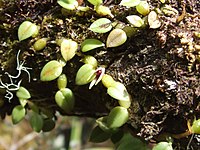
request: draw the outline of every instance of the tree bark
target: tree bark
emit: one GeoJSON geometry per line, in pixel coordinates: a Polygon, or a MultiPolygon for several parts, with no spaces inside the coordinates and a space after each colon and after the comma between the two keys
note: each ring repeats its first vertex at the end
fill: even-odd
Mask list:
{"type": "MultiPolygon", "coordinates": [[[[200,117],[200,80],[199,76],[200,66],[200,41],[198,36],[200,27],[200,2],[197,0],[175,0],[167,1],[165,5],[158,1],[148,1],[152,10],[158,8],[159,16],[161,23],[161,27],[157,29],[151,29],[147,27],[140,29],[121,46],[114,48],[100,48],[83,54],[79,49],[76,56],[66,64],[63,70],[68,79],[67,87],[71,89],[75,96],[75,107],[72,112],[66,113],[56,105],[54,98],[55,94],[58,90],[56,81],[44,82],[40,81],[40,72],[44,65],[51,60],[56,60],[61,58],[60,50],[59,46],[55,44],[55,40],[63,37],[69,38],[81,44],[85,38],[96,38],[100,39],[105,43],[108,34],[96,34],[87,29],[93,21],[100,17],[91,10],[83,14],[83,16],[78,16],[72,12],[63,12],[62,8],[58,5],[56,0],[22,0],[14,1],[0,0],[0,53],[1,79],[3,83],[10,82],[6,72],[13,75],[17,74],[16,65],[17,53],[20,51],[19,61],[24,61],[24,66],[31,68],[29,71],[32,79],[29,83],[27,73],[23,71],[20,77],[13,82],[17,83],[22,80],[21,85],[27,88],[31,94],[30,101],[36,104],[39,108],[48,110],[53,112],[54,115],[57,110],[64,115],[71,115],[91,117],[96,118],[107,115],[112,108],[118,105],[117,101],[113,99],[107,94],[106,89],[101,83],[89,90],[89,85],[77,86],[75,82],[76,73],[83,64],[80,60],[85,55],[92,55],[97,59],[98,63],[106,68],[106,73],[110,75],[116,80],[124,84],[132,98],[131,106],[129,109],[130,117],[127,126],[131,131],[147,140],[154,139],[159,139],[158,135],[163,135],[167,133],[171,135],[183,133],[188,129],[187,122],[200,117]],[[35,38],[30,38],[23,41],[18,41],[17,32],[20,24],[25,20],[29,20],[40,26],[39,35],[35,38]],[[49,39],[46,47],[41,51],[35,51],[32,45],[37,39],[45,37],[49,39]],[[162,11],[168,6],[167,12],[162,11]]],[[[135,13],[136,9],[128,9],[118,5],[120,2],[109,1],[104,4],[112,7],[112,11],[115,17],[112,21],[117,20],[127,24],[126,16],[135,13]]],[[[6,115],[10,115],[13,108],[20,103],[15,95],[9,102],[5,97],[6,93],[5,88],[1,88],[0,95],[2,104],[0,114],[3,119],[6,115]]],[[[174,141],[177,149],[185,149],[189,141],[190,137],[185,137],[174,141]],[[179,142],[181,146],[178,148],[179,142]]],[[[199,149],[198,137],[196,135],[190,145],[195,149],[199,149]]]]}

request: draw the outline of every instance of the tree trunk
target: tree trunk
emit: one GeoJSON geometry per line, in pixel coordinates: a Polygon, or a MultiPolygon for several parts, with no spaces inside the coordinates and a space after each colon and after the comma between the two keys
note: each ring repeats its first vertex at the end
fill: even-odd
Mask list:
{"type": "MultiPolygon", "coordinates": [[[[75,108],[69,113],[67,113],[57,106],[54,99],[55,94],[58,90],[56,80],[48,82],[44,82],[40,80],[40,73],[44,65],[51,60],[56,60],[61,59],[60,48],[55,41],[62,38],[72,39],[80,44],[87,38],[93,38],[100,39],[105,44],[108,34],[97,34],[87,29],[92,22],[101,17],[92,10],[79,15],[72,11],[65,12],[58,4],[56,0],[19,0],[15,1],[5,0],[0,0],[0,61],[1,71],[0,71],[2,83],[11,83],[6,72],[13,76],[18,73],[17,66],[17,56],[18,52],[20,62],[24,61],[24,66],[33,69],[29,69],[31,82],[28,81],[28,72],[22,71],[19,78],[12,81],[16,84],[22,79],[21,86],[26,88],[31,93],[31,97],[30,101],[37,105],[42,110],[52,111],[54,115],[57,110],[63,115],[87,116],[96,118],[107,115],[112,108],[118,105],[118,102],[107,94],[105,87],[100,83],[89,90],[89,85],[76,86],[75,81],[76,73],[83,64],[80,60],[86,55],[92,55],[97,59],[99,66],[104,66],[107,74],[111,75],[115,80],[123,83],[126,87],[132,99],[129,111],[130,115],[127,127],[136,135],[148,140],[155,139],[159,139],[159,135],[169,134],[174,136],[184,132],[188,129],[187,122],[200,117],[200,43],[200,2],[197,0],[173,0],[167,1],[165,5],[159,1],[148,0],[151,10],[157,10],[161,26],[155,30],[148,27],[138,29],[133,36],[129,37],[124,45],[114,48],[100,48],[84,53],[79,48],[76,56],[67,63],[63,70],[67,77],[68,81],[67,87],[71,89],[75,96],[75,108]],[[39,34],[37,37],[19,41],[17,35],[19,25],[26,19],[40,26],[39,34]],[[33,46],[34,42],[40,38],[48,38],[47,46],[42,51],[34,51],[33,46]]],[[[111,0],[103,2],[108,6],[112,6],[112,12],[115,17],[109,19],[113,21],[118,21],[124,24],[127,24],[126,16],[137,13],[135,9],[122,7],[118,5],[120,2],[111,0]]],[[[10,101],[5,97],[8,93],[1,83],[0,98],[2,104],[0,114],[3,119],[6,115],[10,115],[13,108],[20,103],[13,90],[14,97],[10,101]]],[[[178,149],[185,149],[191,137],[184,137],[180,139],[175,139],[175,144],[178,149]]],[[[192,149],[199,149],[199,139],[196,135],[191,144],[192,149]]],[[[84,1],[82,4],[88,3],[84,1]]]]}

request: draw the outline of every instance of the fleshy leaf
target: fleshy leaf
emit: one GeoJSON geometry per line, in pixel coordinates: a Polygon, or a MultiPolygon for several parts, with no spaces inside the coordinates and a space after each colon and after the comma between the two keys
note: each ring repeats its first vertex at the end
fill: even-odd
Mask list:
{"type": "Polygon", "coordinates": [[[43,119],[41,115],[37,113],[33,112],[31,118],[30,119],[30,123],[33,130],[37,132],[40,132],[43,126],[43,119]]]}
{"type": "Polygon", "coordinates": [[[17,92],[16,91],[16,96],[20,99],[27,99],[31,98],[31,96],[28,90],[25,88],[21,86],[21,88],[20,86],[17,92]]]}
{"type": "Polygon", "coordinates": [[[125,134],[122,138],[116,145],[117,146],[116,150],[148,150],[148,149],[144,142],[142,142],[139,138],[133,137],[130,133],[126,133],[128,134],[125,134]]]}
{"type": "Polygon", "coordinates": [[[105,46],[105,44],[100,41],[96,39],[87,39],[84,41],[83,42],[81,45],[81,48],[82,52],[86,52],[94,49],[100,47],[105,46]]]}
{"type": "Polygon", "coordinates": [[[67,86],[67,76],[64,74],[63,74],[59,76],[57,80],[57,83],[58,89],[66,88],[67,86]]]}
{"type": "Polygon", "coordinates": [[[95,6],[99,5],[104,2],[101,0],[87,0],[88,2],[95,6]]]}
{"type": "Polygon", "coordinates": [[[61,75],[62,71],[62,66],[58,61],[54,60],[53,60],[49,62],[43,67],[43,68],[41,72],[40,77],[41,81],[50,81],[55,79],[61,75]]]}
{"type": "Polygon", "coordinates": [[[64,39],[61,44],[61,53],[65,61],[68,61],[74,57],[78,48],[78,46],[77,42],[73,41],[70,39],[68,40],[64,39]]]}
{"type": "Polygon", "coordinates": [[[155,146],[154,146],[152,150],[173,150],[172,145],[172,143],[168,142],[170,143],[166,142],[160,142],[155,146]]]}
{"type": "Polygon", "coordinates": [[[92,65],[88,64],[84,64],[78,71],[76,75],[76,77],[75,81],[77,85],[83,85],[87,84],[92,81],[95,77],[95,75],[94,77],[95,71],[92,65]]]}
{"type": "Polygon", "coordinates": [[[61,108],[66,112],[70,112],[73,108],[75,103],[75,101],[73,93],[70,89],[66,88],[62,89],[61,89],[56,93],[55,98],[55,100],[58,106],[61,108]]]}
{"type": "Polygon", "coordinates": [[[133,7],[139,4],[140,2],[140,0],[122,0],[120,3],[120,5],[128,7],[133,7]]]}
{"type": "Polygon", "coordinates": [[[19,101],[22,107],[24,107],[27,103],[27,99],[19,99],[19,101]]]}
{"type": "Polygon", "coordinates": [[[78,2],[75,0],[58,0],[57,3],[64,8],[69,10],[73,10],[77,8],[75,7],[78,7],[78,2]]]}
{"type": "Polygon", "coordinates": [[[18,105],[14,107],[12,111],[12,120],[13,124],[17,124],[18,123],[25,117],[26,111],[24,107],[20,105],[18,105]]]}
{"type": "Polygon", "coordinates": [[[115,107],[110,111],[110,112],[107,119],[107,124],[109,128],[116,128],[120,127],[128,121],[129,115],[128,110],[126,108],[119,106],[115,107]]]}
{"type": "Polygon", "coordinates": [[[44,122],[42,129],[43,132],[48,132],[52,130],[53,128],[54,130],[55,125],[55,121],[51,119],[47,118],[49,119],[45,119],[44,122]]]}
{"type": "Polygon", "coordinates": [[[143,19],[136,15],[129,15],[131,16],[127,16],[126,18],[129,22],[131,24],[135,27],[142,27],[140,26],[144,25],[144,21],[142,20],[143,19]]]}
{"type": "Polygon", "coordinates": [[[103,142],[107,140],[111,137],[111,132],[106,132],[102,130],[99,126],[96,126],[92,131],[91,135],[90,136],[90,142],[99,143],[103,142]]]}
{"type": "Polygon", "coordinates": [[[89,28],[91,31],[99,33],[105,33],[111,30],[112,28],[111,22],[112,23],[109,19],[105,18],[101,18],[97,20],[92,23],[89,28]]]}
{"type": "Polygon", "coordinates": [[[108,87],[107,92],[110,96],[118,100],[123,101],[130,101],[130,98],[128,93],[125,87],[122,83],[118,82],[114,82],[112,86],[108,87]]]}
{"type": "Polygon", "coordinates": [[[19,41],[25,40],[26,39],[32,36],[33,36],[33,35],[38,33],[38,29],[37,25],[36,25],[29,21],[25,21],[19,26],[18,33],[18,37],[19,41]]]}
{"type": "Polygon", "coordinates": [[[125,43],[127,39],[126,33],[121,29],[115,29],[111,31],[107,38],[106,45],[108,47],[116,47],[121,45],[125,43]]]}

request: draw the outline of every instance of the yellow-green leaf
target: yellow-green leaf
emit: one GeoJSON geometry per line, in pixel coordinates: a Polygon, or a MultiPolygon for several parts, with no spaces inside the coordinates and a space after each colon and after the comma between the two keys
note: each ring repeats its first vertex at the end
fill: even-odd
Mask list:
{"type": "Polygon", "coordinates": [[[78,7],[78,1],[74,0],[58,0],[57,3],[64,8],[69,10],[73,10],[77,8],[75,7],[78,7]]]}
{"type": "Polygon", "coordinates": [[[38,29],[37,25],[36,25],[29,21],[25,21],[19,26],[18,33],[18,37],[19,41],[25,40],[26,39],[32,36],[33,36],[33,35],[38,33],[38,29]]]}
{"type": "Polygon", "coordinates": [[[100,47],[105,46],[105,44],[100,41],[96,39],[86,39],[86,41],[85,39],[81,45],[81,48],[82,52],[86,52],[94,49],[100,47]]]}
{"type": "Polygon", "coordinates": [[[17,92],[16,91],[16,96],[20,99],[27,99],[31,98],[31,96],[28,90],[25,88],[21,86],[20,86],[17,92]]]}
{"type": "Polygon", "coordinates": [[[73,108],[75,103],[75,99],[73,93],[70,89],[66,88],[62,89],[61,89],[58,91],[57,92],[55,96],[55,100],[58,106],[64,110],[66,112],[70,112],[73,108]]]}
{"type": "Polygon", "coordinates": [[[75,81],[77,85],[82,85],[87,84],[92,81],[95,77],[95,71],[92,65],[88,64],[84,64],[78,71],[76,75],[76,77],[75,81]]]}
{"type": "Polygon", "coordinates": [[[144,25],[144,21],[142,20],[143,19],[136,15],[129,15],[131,16],[127,16],[126,18],[129,22],[129,23],[135,27],[142,27],[140,26],[144,25]]]}
{"type": "Polygon", "coordinates": [[[53,61],[48,62],[43,68],[40,74],[40,77],[41,81],[50,81],[55,79],[61,75],[62,71],[62,69],[63,69],[61,64],[57,61],[55,60],[51,60],[53,61]]]}
{"type": "Polygon", "coordinates": [[[14,107],[12,111],[12,120],[13,124],[17,124],[18,123],[25,117],[26,111],[24,107],[20,105],[18,105],[14,107]]]}
{"type": "Polygon", "coordinates": [[[101,18],[95,21],[90,25],[89,30],[93,31],[94,32],[101,33],[105,33],[111,30],[112,28],[111,22],[112,23],[109,19],[105,18],[101,18]]]}
{"type": "Polygon", "coordinates": [[[78,48],[78,46],[77,42],[74,41],[70,39],[69,40],[65,39],[64,39],[61,44],[61,53],[65,61],[68,61],[74,57],[78,48]]]}
{"type": "Polygon", "coordinates": [[[115,29],[111,31],[107,38],[106,45],[108,47],[116,47],[121,45],[125,43],[127,39],[126,33],[121,29],[115,29]]]}
{"type": "Polygon", "coordinates": [[[139,4],[140,2],[140,0],[122,0],[120,3],[120,5],[128,7],[133,7],[139,4]]]}

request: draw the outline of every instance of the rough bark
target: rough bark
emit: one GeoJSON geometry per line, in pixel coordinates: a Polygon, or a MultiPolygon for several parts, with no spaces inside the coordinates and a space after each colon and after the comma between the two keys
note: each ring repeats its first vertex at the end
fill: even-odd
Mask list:
{"type": "MultiPolygon", "coordinates": [[[[127,127],[136,134],[147,140],[156,138],[164,133],[175,134],[184,133],[187,129],[187,120],[200,117],[200,80],[199,76],[200,66],[200,41],[194,32],[199,32],[200,26],[200,2],[197,0],[171,0],[166,3],[173,8],[179,13],[165,14],[160,14],[160,19],[163,25],[158,29],[150,29],[147,27],[139,31],[124,44],[116,48],[102,48],[86,53],[92,55],[98,60],[99,64],[106,66],[106,73],[110,75],[116,80],[122,82],[126,87],[132,98],[132,103],[129,110],[130,114],[129,122],[127,127]],[[183,38],[188,39],[188,43],[180,42],[183,38]]],[[[81,16],[77,16],[73,13],[66,16],[61,15],[61,7],[57,4],[56,0],[38,0],[40,1],[29,0],[7,1],[5,0],[0,2],[0,54],[1,78],[4,83],[10,81],[4,73],[16,74],[16,55],[20,49],[20,60],[25,62],[25,66],[30,67],[31,82],[28,82],[26,73],[22,74],[22,81],[21,85],[27,88],[30,92],[32,97],[31,100],[41,108],[45,108],[54,112],[59,111],[64,115],[69,115],[88,116],[97,118],[106,115],[110,109],[117,105],[117,101],[108,96],[105,88],[101,83],[89,90],[88,85],[80,86],[75,85],[75,78],[77,71],[83,63],[79,62],[83,55],[79,50],[76,56],[68,62],[63,71],[68,76],[68,87],[75,93],[76,102],[74,110],[67,114],[62,111],[56,104],[54,100],[54,96],[57,89],[56,81],[48,82],[40,82],[40,72],[43,66],[50,60],[61,58],[59,47],[53,41],[58,38],[63,37],[70,38],[80,43],[86,38],[99,38],[105,42],[107,35],[98,35],[88,30],[89,25],[99,16],[90,11],[81,16]],[[35,40],[30,38],[20,42],[18,41],[17,32],[19,26],[24,20],[29,20],[41,26],[40,29],[39,37],[47,37],[50,39],[45,49],[40,52],[34,51],[32,46],[35,40]]],[[[112,11],[115,12],[115,19],[123,22],[127,22],[125,17],[136,9],[128,9],[119,7],[119,2],[110,1],[104,3],[107,5],[113,5],[112,11]]],[[[3,118],[11,113],[13,107],[19,103],[15,96],[9,103],[5,98],[5,90],[1,88],[1,102],[3,102],[0,113],[3,118]]],[[[191,137],[186,137],[181,139],[175,140],[176,149],[185,149],[191,137]]],[[[164,6],[161,2],[149,0],[152,9],[157,8],[161,8],[164,6]]],[[[191,144],[194,149],[199,149],[198,137],[196,135],[191,144]]]]}

